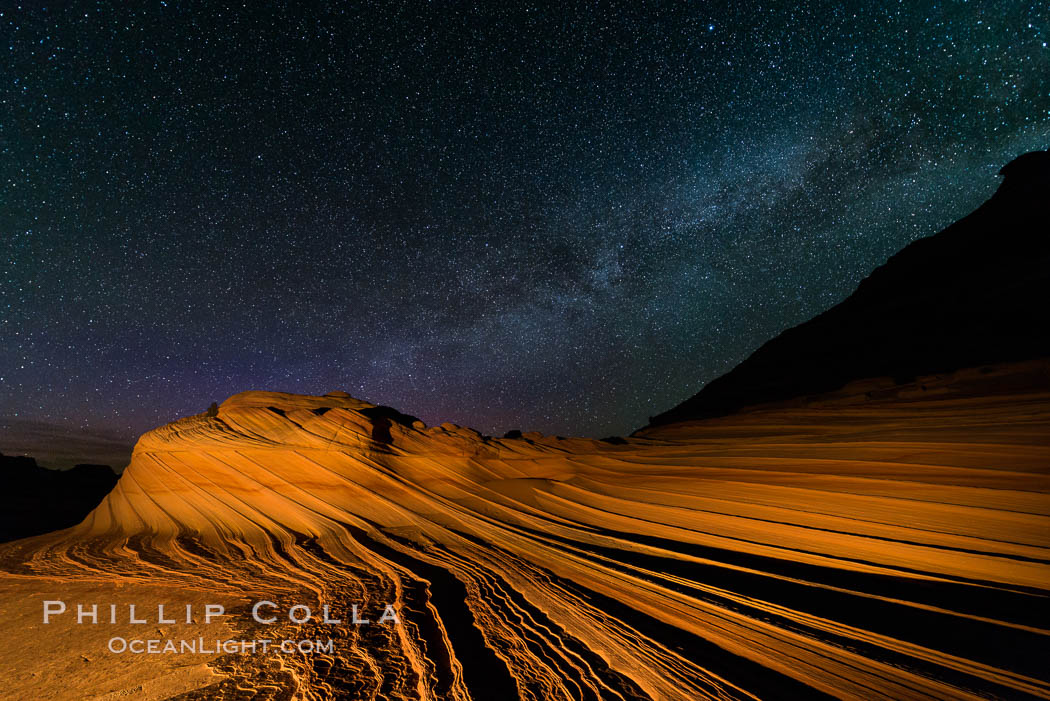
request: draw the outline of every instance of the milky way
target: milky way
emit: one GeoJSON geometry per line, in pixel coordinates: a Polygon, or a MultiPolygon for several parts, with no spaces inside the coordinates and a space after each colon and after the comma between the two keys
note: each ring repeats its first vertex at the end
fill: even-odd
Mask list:
{"type": "Polygon", "coordinates": [[[381,4],[218,10],[182,3],[77,3],[61,8],[28,3],[0,11],[0,271],[0,450],[45,453],[61,435],[129,445],[142,431],[250,388],[317,394],[337,389],[435,421],[455,421],[493,434],[516,428],[563,434],[602,435],[628,433],[736,364],[766,339],[839,301],[894,251],[964,215],[995,191],[998,168],[1019,153],[1050,145],[1050,9],[1038,2],[801,3],[795,8],[709,4],[657,13],[626,2],[618,9],[443,3],[397,8],[381,4]]]}

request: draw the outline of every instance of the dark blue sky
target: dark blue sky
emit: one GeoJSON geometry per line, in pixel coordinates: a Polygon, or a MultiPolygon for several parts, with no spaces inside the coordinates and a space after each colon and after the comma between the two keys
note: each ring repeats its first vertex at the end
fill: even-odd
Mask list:
{"type": "Polygon", "coordinates": [[[596,9],[512,3],[299,4],[293,9],[213,10],[215,3],[27,3],[0,12],[0,388],[0,451],[34,453],[53,462],[115,454],[144,431],[248,388],[320,393],[338,389],[437,422],[449,420],[495,434],[514,428],[593,436],[628,432],[692,394],[770,337],[839,301],[892,252],[966,214],[993,192],[998,168],[1021,152],[1050,146],[1050,9],[1038,2],[824,3],[701,3],[658,10],[633,1],[596,9]]]}

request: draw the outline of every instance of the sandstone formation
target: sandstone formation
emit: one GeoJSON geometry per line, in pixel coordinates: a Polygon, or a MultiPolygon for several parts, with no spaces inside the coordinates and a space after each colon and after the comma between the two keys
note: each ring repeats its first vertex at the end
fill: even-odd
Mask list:
{"type": "Polygon", "coordinates": [[[450,424],[430,427],[408,415],[336,392],[318,397],[255,391],[237,394],[212,410],[145,433],[114,490],[76,527],[0,546],[0,667],[11,698],[182,699],[617,699],[911,699],[1050,698],[1050,354],[1045,346],[1047,233],[1041,199],[1047,194],[1046,152],[1012,162],[1001,191],[979,211],[938,235],[911,245],[873,274],[845,303],[771,342],[733,372],[629,438],[597,440],[514,431],[498,439],[450,424]],[[199,639],[332,640],[324,650],[243,654],[205,646],[191,654],[113,653],[113,639],[199,639]],[[342,622],[294,621],[294,606],[331,611],[342,622]],[[112,612],[112,620],[77,622],[76,604],[112,612]],[[276,614],[269,623],[250,615],[260,601],[276,614]],[[46,601],[67,611],[45,624],[46,601]],[[388,604],[399,622],[376,622],[388,604]],[[218,621],[208,621],[209,605],[224,609],[218,621]]]}

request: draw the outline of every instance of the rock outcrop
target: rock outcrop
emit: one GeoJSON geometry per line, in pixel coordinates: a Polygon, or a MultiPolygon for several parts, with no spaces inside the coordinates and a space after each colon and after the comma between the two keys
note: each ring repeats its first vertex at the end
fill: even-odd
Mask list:
{"type": "Polygon", "coordinates": [[[731,372],[710,382],[696,395],[650,421],[650,428],[685,420],[730,414],[743,408],[822,395],[858,380],[885,377],[900,385],[913,382],[918,376],[949,372],[989,364],[1050,357],[1050,304],[1045,303],[1050,289],[1050,152],[1040,151],[1023,155],[1001,169],[1004,179],[994,196],[976,211],[937,234],[911,243],[870,275],[846,301],[767,342],[731,372]]]}
{"type": "MultiPolygon", "coordinates": [[[[38,609],[41,582],[61,582],[58,598],[79,586],[119,583],[120,595],[143,606],[223,598],[240,626],[232,635],[249,639],[337,635],[332,655],[222,655],[210,661],[211,679],[195,682],[203,697],[497,699],[673,699],[844,696],[858,698],[961,698],[971,694],[1050,696],[1045,664],[1050,588],[1050,394],[1023,391],[986,396],[901,397],[854,407],[791,409],[744,414],[692,424],[687,434],[611,442],[538,436],[495,439],[449,424],[434,428],[346,396],[314,397],[252,391],[229,398],[215,414],[186,418],[143,435],[115,490],[77,528],[0,547],[8,584],[0,583],[0,610],[38,609]],[[353,604],[377,615],[388,602],[401,614],[400,626],[251,626],[250,601],[349,611],[353,604]]],[[[35,633],[81,655],[98,628],[71,624],[35,633]]],[[[178,656],[166,656],[141,671],[169,693],[187,678],[178,656]]],[[[91,648],[96,679],[116,680],[90,690],[118,694],[122,658],[91,648]]],[[[215,634],[179,624],[152,632],[170,638],[215,634]]],[[[43,682],[19,677],[24,698],[43,682]]],[[[142,635],[131,626],[106,635],[142,635]]],[[[0,643],[0,659],[20,654],[0,643]]]]}
{"type": "Polygon", "coordinates": [[[69,529],[0,545],[0,661],[8,670],[5,692],[13,698],[282,699],[655,699],[668,700],[786,698],[917,699],[1050,698],[1050,373],[1045,344],[1047,252],[1044,153],[1012,162],[1000,192],[977,212],[934,237],[914,243],[873,274],[845,303],[769,343],[733,372],[629,439],[566,439],[517,430],[497,439],[451,424],[428,427],[413,417],[336,392],[320,397],[264,392],[239,393],[209,411],[144,434],[116,487],[81,523],[69,529]],[[120,655],[106,650],[113,638],[332,641],[319,653],[120,655]],[[40,603],[53,600],[189,611],[179,622],[78,624],[72,614],[42,626],[40,603]],[[254,622],[249,610],[259,601],[337,611],[342,623],[254,622]],[[348,624],[354,605],[373,620],[388,604],[398,612],[397,624],[348,624]],[[190,615],[206,602],[225,606],[221,625],[190,615]]]}
{"type": "Polygon", "coordinates": [[[33,458],[21,456],[7,456],[0,454],[0,479],[4,483],[0,493],[0,543],[75,526],[112,490],[117,481],[117,476],[110,467],[105,465],[79,464],[68,470],[52,470],[39,466],[33,458]]]}

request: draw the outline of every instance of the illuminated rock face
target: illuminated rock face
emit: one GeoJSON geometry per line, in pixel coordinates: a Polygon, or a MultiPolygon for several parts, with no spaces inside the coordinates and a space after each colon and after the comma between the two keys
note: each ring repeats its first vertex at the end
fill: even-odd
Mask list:
{"type": "MultiPolygon", "coordinates": [[[[115,491],[76,529],[6,546],[3,555],[14,577],[77,582],[101,579],[140,593],[143,604],[178,602],[178,591],[213,592],[245,602],[272,600],[283,613],[292,604],[379,613],[391,602],[402,625],[321,626],[338,632],[332,655],[220,655],[211,664],[221,675],[197,683],[206,698],[234,698],[239,689],[290,688],[294,698],[639,698],[670,699],[843,696],[862,698],[964,697],[967,693],[1050,696],[1046,667],[1050,578],[1050,392],[979,393],[981,386],[1048,370],[1038,363],[929,380],[926,392],[873,398],[867,385],[814,406],[685,423],[617,444],[581,439],[492,439],[453,425],[429,428],[397,413],[343,396],[310,397],[256,391],[223,402],[217,415],[186,418],[144,435],[115,491]]],[[[125,658],[109,654],[93,663],[115,665],[125,658]]]]}
{"type": "Polygon", "coordinates": [[[258,391],[238,394],[212,410],[143,435],[115,489],[75,528],[0,546],[0,663],[10,698],[277,699],[640,699],[819,698],[894,699],[1050,696],[1050,350],[1045,345],[1048,241],[1045,216],[1048,153],[1011,163],[1001,193],[970,217],[897,255],[842,305],[771,342],[733,372],[627,439],[609,442],[514,433],[498,440],[449,424],[429,428],[409,416],[335,392],[320,398],[258,391]],[[126,624],[40,623],[49,600],[130,612],[126,624]],[[292,640],[316,649],[246,655],[206,641],[221,636],[235,640],[292,640]],[[112,653],[114,638],[142,648],[146,637],[196,645],[191,656],[112,653]],[[296,613],[327,608],[350,622],[305,621],[296,613]],[[185,622],[168,625],[160,607],[187,612],[185,622]],[[221,611],[223,623],[196,620],[192,611],[221,611]],[[150,624],[131,623],[132,610],[158,613],[150,624]],[[390,606],[399,622],[371,621],[390,606]],[[273,621],[252,619],[260,604],[273,621]]]}

